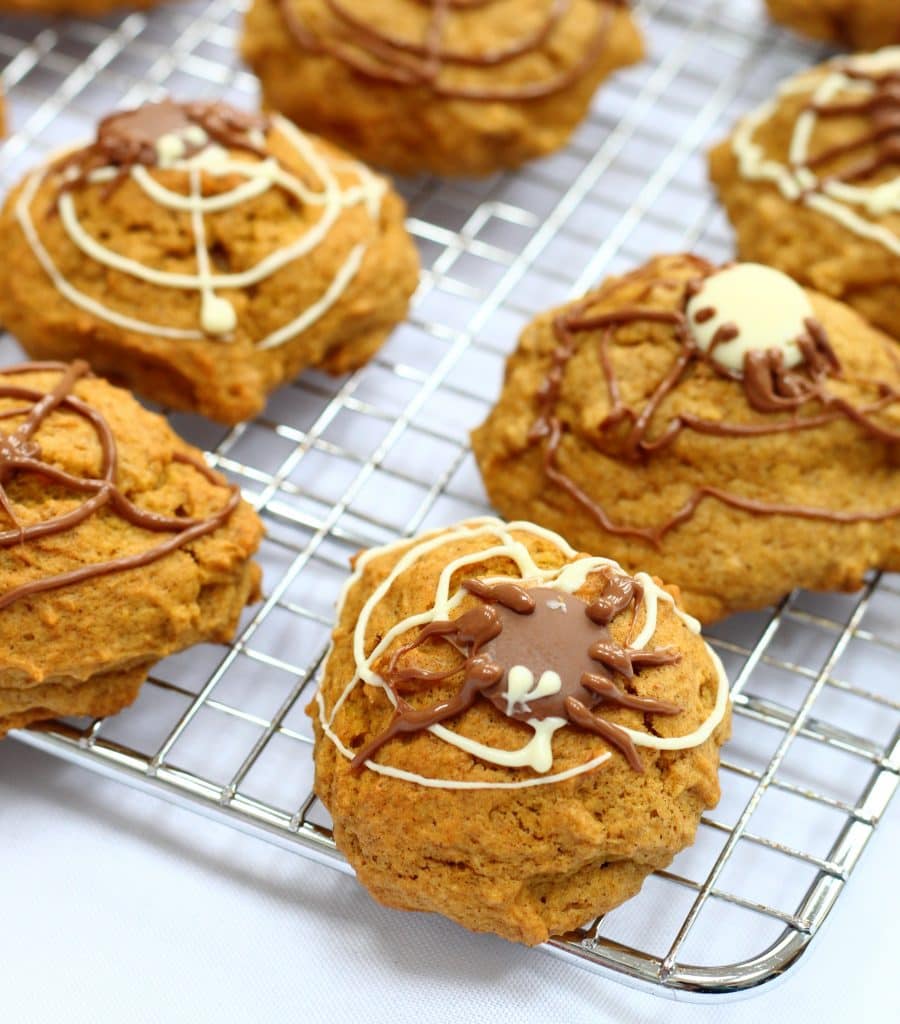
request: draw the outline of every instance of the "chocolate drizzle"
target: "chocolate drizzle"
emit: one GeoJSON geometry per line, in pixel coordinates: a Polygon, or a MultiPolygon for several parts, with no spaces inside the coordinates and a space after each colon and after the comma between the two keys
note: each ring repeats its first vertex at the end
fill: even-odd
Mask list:
{"type": "Polygon", "coordinates": [[[528,445],[544,444],[543,468],[547,479],[569,495],[608,533],[640,539],[657,548],[668,533],[689,519],[707,496],[754,515],[783,515],[842,523],[876,522],[900,516],[900,506],[882,511],[846,512],[753,499],[713,486],[699,487],[666,521],[649,528],[617,522],[561,467],[561,451],[567,428],[557,412],[566,368],[581,345],[596,338],[610,408],[597,428],[604,443],[614,445],[621,459],[643,462],[671,445],[684,430],[724,437],[753,437],[812,429],[842,418],[853,422],[870,438],[888,444],[900,443],[900,432],[878,422],[872,416],[900,402],[900,391],[886,382],[878,382],[879,398],[860,407],[830,391],[829,380],[842,377],[843,370],[822,326],[812,318],[806,321],[804,335],[796,340],[804,359],[799,366],[788,368],[779,349],[747,352],[742,371],[732,371],[712,359],[714,347],[739,335],[738,327],[719,332],[708,352],[698,348],[683,309],[659,309],[643,303],[655,287],[681,289],[685,306],[716,268],[697,257],[688,257],[698,274],[688,283],[666,280],[645,271],[634,272],[625,281],[647,280],[638,302],[610,312],[590,313],[606,292],[592,293],[557,316],[552,324],[556,343],[546,375],[536,394],[536,414],[528,435],[528,445]],[[671,330],[679,344],[676,357],[641,408],[625,404],[611,354],[618,329],[634,323],[662,324],[671,330]],[[699,363],[740,386],[750,408],[764,414],[786,413],[768,422],[732,423],[681,413],[669,420],[658,432],[653,429],[659,408],[699,363]],[[819,407],[811,415],[800,414],[807,404],[819,407]]]}
{"type": "Polygon", "coordinates": [[[597,10],[595,24],[584,28],[585,48],[582,58],[571,68],[554,74],[542,81],[532,81],[519,86],[500,87],[459,85],[446,82],[446,70],[456,68],[481,69],[488,73],[538,50],[553,39],[561,23],[571,10],[574,0],[548,0],[546,18],[536,30],[495,49],[472,53],[449,48],[443,41],[449,21],[454,16],[493,6],[498,0],[408,0],[411,4],[430,8],[430,15],[421,43],[404,39],[349,11],[342,0],[322,0],[334,21],[334,31],[327,35],[314,32],[289,0],[276,0],[288,32],[301,48],[314,54],[326,54],[340,61],[355,72],[374,81],[404,87],[420,87],[440,97],[478,101],[526,101],[553,95],[574,83],[596,63],[606,46],[614,8],[624,6],[627,0],[593,0],[597,10]]]}
{"type": "MultiPolygon", "coordinates": [[[[767,413],[789,410],[794,411],[807,402],[819,400],[828,405],[828,396],[822,390],[825,378],[841,376],[841,367],[822,327],[816,320],[809,318],[805,324],[807,333],[797,340],[803,359],[801,372],[793,371],[785,366],[783,352],[778,349],[748,352],[745,357],[742,377],[746,396],[751,407],[757,411],[767,413]]],[[[831,395],[831,402],[846,408],[847,415],[853,419],[855,408],[831,395]]],[[[877,423],[866,421],[874,434],[878,435],[883,431],[877,423]]]]}
{"type": "Polygon", "coordinates": [[[548,587],[525,588],[519,584],[466,579],[462,586],[482,602],[450,621],[434,621],[422,627],[415,639],[395,650],[384,674],[396,707],[389,726],[358,751],[351,764],[357,772],[392,738],[421,731],[469,710],[481,696],[508,718],[523,722],[560,719],[583,730],[593,732],[620,751],[634,770],[643,771],[642,761],[628,733],[596,712],[604,706],[633,709],[648,715],[676,715],[682,710],[672,703],[634,695],[627,690],[641,668],[674,664],[681,656],[671,648],[637,649],[614,640],[608,624],[630,606],[636,619],[644,591],[634,579],[617,572],[603,570],[603,590],[589,603],[569,593],[548,587]],[[408,655],[431,640],[442,640],[454,648],[464,660],[443,671],[432,671],[403,663],[408,655]],[[413,708],[405,696],[462,675],[462,685],[451,697],[424,709],[413,708]]]}
{"type": "Polygon", "coordinates": [[[208,467],[177,451],[172,460],[188,465],[228,492],[221,510],[208,517],[167,516],[138,507],[117,487],[118,459],[116,440],[104,416],[73,393],[77,382],[90,375],[88,364],[78,360],[70,365],[51,362],[23,364],[0,369],[0,399],[13,399],[25,403],[0,412],[0,420],[23,419],[10,433],[0,432],[0,509],[13,528],[0,531],[0,548],[10,548],[40,538],[62,534],[73,529],[106,507],[131,525],[152,533],[170,533],[171,537],[157,545],[134,554],[85,565],[71,571],[38,578],[0,594],[0,610],[25,597],[150,564],[224,525],[240,502],[240,490],[225,485],[208,467]],[[95,477],[78,477],[42,460],[37,433],[56,410],[70,412],[93,427],[100,449],[100,471],[95,477]],[[84,501],[74,509],[28,525],[19,520],[6,488],[16,474],[30,474],[86,497],[84,501]],[[49,393],[7,382],[7,378],[57,370],[61,376],[49,393]]]}
{"type": "Polygon", "coordinates": [[[866,72],[855,68],[844,68],[843,73],[851,78],[867,82],[872,86],[873,92],[866,99],[819,103],[811,100],[805,107],[823,119],[853,116],[870,119],[870,129],[849,140],[826,148],[802,162],[799,166],[809,169],[819,168],[836,160],[872,151],[854,162],[821,178],[811,191],[819,191],[830,182],[854,183],[873,176],[888,166],[900,165],[900,71],[880,74],[866,72]]]}
{"type": "Polygon", "coordinates": [[[268,120],[264,116],[243,111],[221,102],[199,101],[180,103],[167,99],[156,103],[148,103],[134,109],[114,112],[99,121],[95,142],[61,159],[56,168],[66,174],[62,188],[71,189],[83,185],[93,170],[112,166],[121,170],[120,178],[113,179],[116,184],[134,165],[155,166],[159,163],[158,141],[165,135],[178,136],[184,143],[186,159],[214,143],[228,149],[244,150],[263,158],[267,155],[254,137],[268,130],[268,120]],[[200,129],[205,137],[199,141],[192,141],[190,128],[200,129]]]}

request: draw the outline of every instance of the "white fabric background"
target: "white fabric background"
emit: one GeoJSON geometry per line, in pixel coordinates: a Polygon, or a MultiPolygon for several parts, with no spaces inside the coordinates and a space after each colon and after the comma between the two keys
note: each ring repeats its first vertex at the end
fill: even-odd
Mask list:
{"type": "Polygon", "coordinates": [[[826,927],[800,966],[777,987],[745,1002],[699,1006],[650,997],[585,973],[540,952],[521,949],[494,938],[471,935],[444,920],[382,910],[349,878],[7,740],[0,747],[0,1020],[5,1024],[114,1024],[255,1024],[259,1022],[361,1022],[365,1024],[452,1021],[530,1024],[592,1022],[770,1022],[893,1021],[899,1019],[900,892],[896,864],[900,840],[900,812],[895,802],[826,927]]]}

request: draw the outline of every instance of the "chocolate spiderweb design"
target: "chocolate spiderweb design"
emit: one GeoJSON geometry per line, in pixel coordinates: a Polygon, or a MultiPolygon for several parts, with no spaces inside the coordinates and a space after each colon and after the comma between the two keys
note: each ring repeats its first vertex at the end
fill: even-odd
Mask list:
{"type": "Polygon", "coordinates": [[[771,181],[786,199],[811,207],[860,237],[879,243],[895,256],[900,256],[900,239],[895,228],[881,218],[900,212],[900,45],[876,52],[834,59],[817,78],[805,73],[787,81],[779,91],[779,96],[743,119],[733,135],[732,146],[744,179],[771,181]],[[806,98],[794,124],[783,163],[756,141],[756,133],[777,113],[782,98],[796,96],[806,98]],[[814,145],[819,124],[844,118],[864,121],[863,127],[846,140],[816,149],[814,145]]]}
{"type": "MultiPolygon", "coordinates": [[[[693,338],[685,309],[661,309],[641,304],[655,287],[684,289],[685,302],[695,295],[716,268],[695,256],[690,258],[699,273],[687,285],[640,270],[624,278],[625,286],[646,277],[646,285],[638,302],[607,312],[591,312],[596,303],[615,299],[608,289],[590,294],[554,318],[553,331],[557,344],[551,355],[550,367],[536,397],[537,413],[529,433],[529,445],[545,444],[543,466],[547,478],[572,498],[608,533],[640,539],[657,548],[668,533],[691,518],[707,497],[755,515],[781,515],[843,523],[876,522],[900,516],[900,506],[880,511],[841,511],[754,499],[711,485],[698,487],[668,519],[650,528],[618,522],[561,467],[566,427],[557,412],[567,365],[582,344],[597,343],[610,409],[598,427],[602,437],[624,433],[621,458],[642,462],[671,446],[683,431],[726,437],[757,437],[772,434],[811,430],[842,418],[853,422],[872,439],[889,444],[900,442],[900,432],[878,423],[872,416],[900,402],[900,391],[886,382],[877,382],[878,398],[859,407],[829,390],[828,381],[844,373],[820,323],[808,318],[804,334],[796,340],[804,361],[798,366],[787,369],[780,349],[747,352],[742,372],[729,370],[712,358],[716,347],[734,339],[740,331],[734,323],[719,328],[708,351],[702,351],[693,338]],[[679,343],[677,356],[642,408],[631,407],[622,400],[620,382],[611,358],[617,330],[632,323],[660,324],[670,329],[679,343]],[[732,423],[679,413],[658,430],[653,429],[661,404],[685,381],[699,362],[741,387],[751,410],[772,415],[772,422],[732,423]],[[800,413],[807,404],[816,409],[807,416],[800,413]]],[[[697,315],[700,322],[715,312],[702,308],[697,315]]]]}
{"type": "MultiPolygon", "coordinates": [[[[362,553],[338,603],[340,619],[349,592],[363,585],[369,562],[394,552],[393,568],[370,593],[356,618],[351,642],[355,673],[333,693],[336,678],[331,660],[316,696],[320,730],[350,766],[419,785],[447,789],[518,789],[555,783],[597,770],[619,750],[638,772],[643,767],[634,747],[681,752],[698,746],[710,738],[728,711],[728,682],[718,655],[706,644],[708,665],[717,679],[714,707],[691,732],[676,736],[661,736],[647,719],[652,715],[678,715],[677,706],[636,694],[636,674],[678,661],[679,651],[652,647],[661,605],[666,604],[691,634],[699,634],[699,623],[679,609],[672,597],[644,572],[629,577],[616,562],[605,558],[581,556],[559,535],[530,523],[481,518],[362,553]],[[483,764],[508,769],[530,768],[529,776],[507,780],[490,777],[436,778],[393,765],[389,746],[383,759],[373,758],[390,739],[424,730],[483,764]],[[357,750],[340,736],[346,725],[341,710],[359,685],[381,688],[394,711],[387,729],[357,750]],[[516,750],[481,743],[447,726],[479,700],[492,704],[504,717],[530,727],[531,738],[516,750]],[[390,613],[391,627],[373,632],[372,614],[384,603],[393,610],[393,595],[420,572],[422,559],[437,555],[442,568],[430,606],[396,622],[395,610],[390,613]],[[566,727],[600,736],[610,749],[554,773],[552,740],[557,731],[566,727]],[[630,708],[644,713],[643,731],[611,722],[600,714],[604,707],[630,708]],[[524,539],[561,556],[562,567],[540,567],[524,539]],[[478,567],[500,557],[515,567],[515,575],[479,575],[478,567]],[[428,645],[443,658],[434,671],[427,670],[413,652],[428,645]],[[619,615],[629,616],[624,643],[613,640],[608,625],[619,615]],[[428,690],[442,688],[438,701],[420,709],[413,706],[413,692],[426,701],[428,690]],[[577,597],[591,579],[591,601],[577,597]]],[[[358,724],[351,718],[352,737],[358,736],[358,724]]]]}
{"type": "Polygon", "coordinates": [[[79,360],[70,365],[52,362],[21,364],[0,369],[0,399],[11,399],[24,403],[0,412],[0,420],[23,419],[11,432],[0,431],[0,507],[13,528],[0,531],[0,548],[10,548],[71,530],[105,507],[132,525],[148,532],[172,534],[169,538],[139,553],[82,566],[70,571],[35,579],[0,594],[0,610],[25,597],[150,564],[224,525],[241,501],[239,489],[225,486],[208,467],[177,451],[172,460],[188,465],[228,493],[221,510],[207,517],[167,516],[137,507],[117,486],[118,455],[115,438],[104,416],[73,393],[76,383],[91,373],[87,364],[79,360]],[[94,477],[77,477],[43,460],[37,433],[56,410],[65,410],[89,424],[95,433],[101,453],[99,473],[94,477]],[[6,489],[15,474],[31,474],[85,497],[83,502],[74,509],[28,525],[20,523],[6,489]],[[10,377],[59,370],[59,380],[49,392],[43,392],[8,381],[10,377]]]}
{"type": "MultiPolygon", "coordinates": [[[[173,340],[209,340],[229,343],[240,326],[235,305],[219,291],[250,291],[284,268],[314,252],[352,208],[362,208],[371,222],[369,230],[350,245],[322,293],[264,336],[251,338],[256,349],[272,349],[287,343],[314,325],[339,301],[355,279],[373,240],[386,185],[360,163],[324,152],[291,123],[277,114],[265,119],[218,102],[165,100],[109,115],[100,121],[96,139],[28,176],[15,205],[16,218],[35,257],[58,291],[78,308],[121,329],[173,340]],[[134,259],[106,245],[102,237],[91,233],[80,218],[74,195],[84,187],[97,186],[106,198],[128,180],[167,216],[184,218],[193,242],[193,268],[189,271],[172,271],[134,259]],[[58,217],[69,242],[94,264],[150,285],[195,295],[199,306],[197,327],[182,327],[129,315],[79,288],[64,275],[42,237],[40,227],[48,217],[58,217]],[[215,248],[208,243],[207,217],[236,210],[272,190],[279,190],[296,208],[319,216],[303,223],[296,237],[240,270],[216,267],[215,248]],[[302,170],[275,156],[267,143],[276,128],[282,152],[294,154],[302,170]],[[49,178],[54,198],[45,211],[35,210],[40,188],[49,178]]],[[[244,327],[252,333],[252,316],[244,327]]]]}
{"type": "Polygon", "coordinates": [[[299,46],[310,52],[334,57],[353,70],[375,81],[408,87],[424,87],[437,96],[476,101],[524,101],[553,95],[575,82],[595,64],[605,49],[614,8],[625,6],[628,0],[592,0],[597,13],[594,24],[584,27],[585,47],[583,57],[570,69],[552,74],[546,79],[510,87],[472,86],[447,83],[447,69],[481,69],[488,75],[494,70],[538,50],[553,39],[561,24],[573,8],[573,0],[547,0],[547,13],[538,28],[495,49],[479,52],[468,52],[450,48],[443,42],[450,20],[455,16],[496,6],[498,0],[408,0],[409,5],[430,8],[430,14],[421,43],[404,39],[350,11],[343,0],[322,0],[334,20],[336,31],[328,36],[316,33],[305,21],[291,0],[276,0],[287,29],[299,46]]]}
{"type": "Polygon", "coordinates": [[[602,594],[588,605],[579,598],[548,587],[527,589],[513,582],[488,583],[476,578],[464,579],[462,586],[483,603],[453,620],[434,621],[422,628],[417,638],[398,649],[391,658],[385,678],[395,698],[395,713],[388,727],[358,751],[351,765],[356,772],[390,739],[426,728],[467,711],[481,695],[507,716],[522,722],[557,718],[596,734],[620,751],[636,772],[644,769],[631,736],[593,711],[602,705],[639,710],[646,714],[677,715],[681,709],[675,704],[629,694],[615,682],[617,674],[630,682],[641,667],[667,665],[680,660],[679,652],[669,649],[633,649],[614,640],[607,626],[617,615],[631,607],[636,619],[643,596],[642,586],[629,576],[606,570],[602,594]],[[440,673],[400,664],[406,655],[432,639],[444,640],[466,657],[463,663],[440,673]],[[402,695],[448,680],[463,673],[463,684],[453,698],[424,709],[415,709],[402,695]]]}

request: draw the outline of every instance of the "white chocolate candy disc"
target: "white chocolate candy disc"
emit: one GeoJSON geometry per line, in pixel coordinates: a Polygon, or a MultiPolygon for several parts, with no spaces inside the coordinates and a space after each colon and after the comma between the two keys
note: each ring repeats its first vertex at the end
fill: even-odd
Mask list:
{"type": "Polygon", "coordinates": [[[742,263],[717,272],[705,279],[699,292],[688,302],[686,310],[691,333],[699,348],[711,352],[711,358],[726,369],[741,371],[747,352],[777,349],[783,352],[785,367],[797,366],[804,358],[796,339],[808,333],[806,321],[814,317],[814,311],[805,291],[788,276],[770,267],[755,263],[742,263]],[[713,342],[721,329],[728,332],[731,327],[737,328],[738,333],[732,340],[713,342]]]}

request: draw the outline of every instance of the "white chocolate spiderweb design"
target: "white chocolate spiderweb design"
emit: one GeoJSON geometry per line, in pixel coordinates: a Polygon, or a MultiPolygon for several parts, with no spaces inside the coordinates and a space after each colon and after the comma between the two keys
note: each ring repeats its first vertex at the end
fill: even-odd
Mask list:
{"type": "MultiPolygon", "coordinates": [[[[527,533],[554,545],[566,559],[575,559],[578,553],[558,534],[525,521],[508,523],[487,517],[467,521],[452,529],[440,529],[424,535],[408,549],[364,604],[353,633],[354,674],[329,710],[320,687],[316,695],[319,721],[325,735],[344,758],[351,762],[356,754],[340,737],[336,724],[342,706],[357,686],[366,684],[380,688],[394,704],[393,692],[373,667],[395,640],[410,630],[450,616],[467,594],[463,587],[450,594],[451,578],[462,568],[502,556],[515,563],[520,576],[478,577],[485,583],[514,580],[544,585],[572,595],[583,586],[589,574],[605,568],[622,573],[619,563],[600,557],[581,558],[557,569],[540,569],[525,544],[515,538],[513,533],[527,533]],[[450,561],[441,572],[432,606],[393,625],[370,651],[366,652],[366,631],[373,611],[398,579],[428,553],[458,541],[484,538],[484,547],[450,561]]],[[[459,789],[517,789],[560,782],[596,769],[614,755],[607,751],[568,770],[553,772],[552,740],[555,733],[569,723],[563,718],[532,719],[526,723],[534,730],[530,741],[514,751],[484,745],[437,723],[427,728],[434,736],[483,761],[506,768],[530,768],[542,774],[535,778],[505,782],[443,779],[425,776],[370,759],[365,762],[366,770],[432,788],[459,789]]],[[[620,726],[636,746],[665,750],[683,750],[698,746],[707,740],[724,718],[728,705],[728,681],[720,659],[707,643],[706,648],[717,674],[718,684],[714,707],[709,716],[692,732],[679,737],[664,737],[620,726]]],[[[700,624],[676,606],[672,597],[643,572],[633,577],[644,589],[645,623],[630,645],[633,650],[645,650],[656,632],[658,603],[667,601],[692,633],[699,634],[700,624]]],[[[390,545],[369,549],[360,556],[338,602],[338,619],[350,588],[360,580],[367,564],[373,559],[411,543],[406,539],[390,545]]]]}
{"type": "MultiPolygon", "coordinates": [[[[210,144],[184,160],[176,154],[170,160],[161,152],[160,167],[185,173],[187,193],[167,188],[139,163],[127,170],[127,175],[161,208],[190,214],[196,265],[195,273],[177,273],[157,269],[112,250],[87,231],[79,219],[72,193],[64,189],[59,194],[58,213],[68,238],[88,259],[152,285],[195,293],[199,298],[200,315],[197,329],[183,328],[126,315],[74,286],[60,270],[42,240],[32,212],[35,197],[54,164],[27,177],[14,210],[29,247],[59,292],[80,309],[125,330],[176,340],[215,340],[226,343],[233,338],[237,324],[234,306],[216,292],[252,288],[292,262],[311,254],[328,236],[346,209],[361,205],[376,226],[386,185],[359,162],[326,156],[288,120],[276,115],[271,123],[309,168],[319,187],[312,187],[271,158],[261,159],[210,144]],[[272,251],[249,269],[233,273],[216,273],[207,245],[205,215],[234,208],[272,188],[280,188],[305,206],[320,208],[320,217],[287,245],[272,251]],[[217,177],[236,176],[243,179],[236,187],[213,195],[203,195],[203,175],[217,177]],[[343,184],[340,175],[351,175],[351,184],[343,184]]],[[[278,348],[311,327],[340,299],[358,273],[370,243],[362,240],[351,247],[323,292],[297,315],[254,343],[257,349],[278,348]]],[[[122,169],[111,166],[93,169],[87,176],[88,183],[109,182],[120,174],[122,169]]]]}
{"type": "Polygon", "coordinates": [[[872,53],[838,58],[828,64],[825,74],[817,70],[791,78],[781,86],[776,97],[742,119],[732,137],[732,148],[744,179],[773,182],[786,199],[801,203],[831,218],[858,236],[879,243],[895,256],[900,256],[900,235],[889,227],[872,219],[900,213],[900,170],[889,180],[870,184],[830,180],[806,166],[819,119],[816,109],[805,108],[796,119],[786,164],[771,158],[756,140],[757,131],[776,114],[781,98],[809,94],[810,104],[825,105],[840,95],[865,101],[875,94],[879,78],[900,76],[900,45],[872,53]]]}

